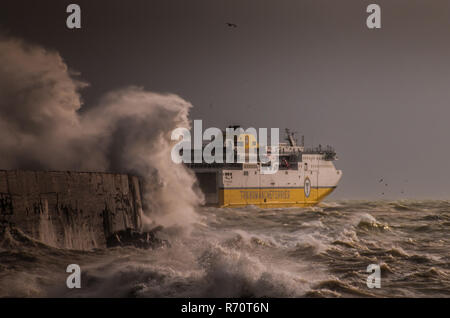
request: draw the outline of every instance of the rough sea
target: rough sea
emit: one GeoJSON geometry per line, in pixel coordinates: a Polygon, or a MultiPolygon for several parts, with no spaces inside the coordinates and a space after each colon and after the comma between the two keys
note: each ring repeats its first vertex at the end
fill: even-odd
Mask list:
{"type": "Polygon", "coordinates": [[[167,229],[161,234],[170,242],[170,246],[151,250],[132,248],[119,248],[79,251],[54,248],[21,234],[2,236],[0,244],[0,297],[450,297],[450,201],[339,201],[323,203],[313,208],[262,209],[253,207],[236,209],[199,207],[200,220],[188,232],[175,228],[167,229]],[[68,264],[79,264],[81,269],[81,289],[68,289],[66,285],[68,264]],[[366,283],[370,273],[366,271],[369,264],[380,265],[381,288],[369,288],[366,283]]]}

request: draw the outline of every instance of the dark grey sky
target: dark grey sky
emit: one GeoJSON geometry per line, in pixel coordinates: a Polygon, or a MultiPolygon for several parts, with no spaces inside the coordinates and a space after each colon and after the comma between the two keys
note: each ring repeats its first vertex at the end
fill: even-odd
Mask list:
{"type": "Polygon", "coordinates": [[[305,135],[307,144],[332,144],[338,152],[340,160],[335,164],[345,172],[334,198],[447,198],[450,191],[449,145],[450,93],[450,1],[403,1],[239,0],[78,1],[42,0],[38,1],[4,0],[0,6],[0,27],[5,33],[57,50],[72,69],[81,72],[81,78],[92,84],[82,92],[87,108],[107,91],[134,84],[153,91],[176,93],[193,104],[192,119],[203,119],[206,126],[222,127],[232,123],[256,127],[290,127],[305,135]],[[365,24],[366,6],[376,2],[382,7],[382,30],[368,30],[365,24]],[[80,4],[82,11],[82,30],[67,30],[65,8],[70,3],[80,4]],[[388,182],[388,188],[377,182],[382,177],[388,182]],[[237,28],[227,28],[226,22],[237,23],[237,28]]]}

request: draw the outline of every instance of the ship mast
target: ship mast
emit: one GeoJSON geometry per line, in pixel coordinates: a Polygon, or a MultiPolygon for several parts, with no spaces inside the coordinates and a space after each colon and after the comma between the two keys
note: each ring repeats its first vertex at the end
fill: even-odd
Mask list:
{"type": "Polygon", "coordinates": [[[287,128],[285,129],[287,136],[287,140],[289,141],[290,145],[290,146],[295,147],[296,145],[296,141],[294,137],[294,132],[289,132],[291,131],[287,128]]]}

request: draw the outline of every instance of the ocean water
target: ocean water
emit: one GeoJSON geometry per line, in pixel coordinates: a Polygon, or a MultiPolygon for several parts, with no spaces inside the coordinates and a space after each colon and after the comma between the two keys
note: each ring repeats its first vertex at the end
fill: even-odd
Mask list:
{"type": "Polygon", "coordinates": [[[151,250],[131,248],[118,248],[81,251],[54,248],[21,234],[7,235],[0,239],[0,297],[450,297],[450,201],[338,201],[324,203],[312,208],[263,209],[252,207],[236,209],[203,207],[196,210],[201,219],[188,230],[168,227],[160,234],[170,241],[170,246],[151,250]],[[66,267],[70,264],[80,264],[81,272],[81,289],[68,289],[66,267]],[[370,274],[366,271],[368,264],[379,264],[381,271],[381,288],[368,288],[366,282],[370,274]]]}

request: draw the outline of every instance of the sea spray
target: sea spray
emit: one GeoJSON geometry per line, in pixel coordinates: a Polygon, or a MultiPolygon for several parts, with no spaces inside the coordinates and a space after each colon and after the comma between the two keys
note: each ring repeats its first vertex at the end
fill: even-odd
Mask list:
{"type": "Polygon", "coordinates": [[[145,186],[143,227],[150,228],[156,224],[187,227],[197,220],[195,207],[202,202],[202,196],[194,189],[196,177],[182,165],[176,165],[170,159],[170,151],[173,145],[170,140],[170,132],[177,127],[189,127],[188,113],[192,105],[176,95],[150,92],[141,87],[128,87],[106,94],[97,105],[83,106],[79,91],[88,84],[79,80],[76,72],[70,70],[58,53],[14,38],[0,37],[0,132],[2,136],[0,143],[0,168],[7,169],[107,171],[135,174],[143,178],[145,186]]]}

